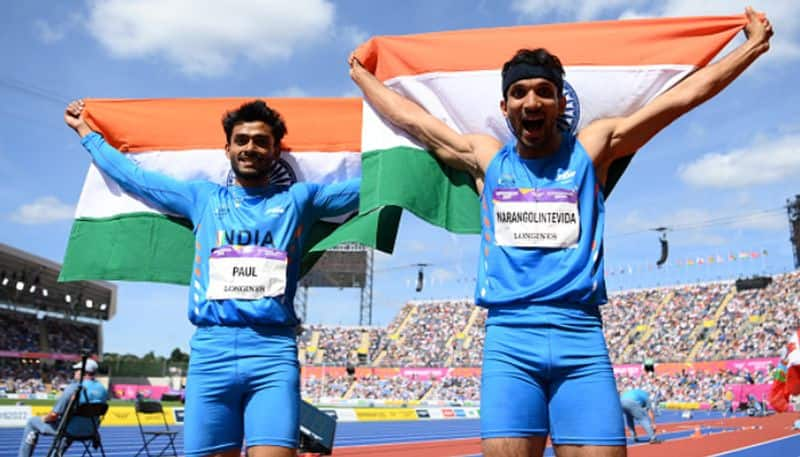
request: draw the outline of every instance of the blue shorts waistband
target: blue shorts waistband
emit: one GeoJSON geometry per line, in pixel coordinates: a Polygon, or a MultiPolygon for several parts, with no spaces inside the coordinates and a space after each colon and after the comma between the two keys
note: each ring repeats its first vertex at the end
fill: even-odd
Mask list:
{"type": "Polygon", "coordinates": [[[258,334],[266,336],[277,336],[296,337],[296,327],[290,326],[269,324],[261,325],[257,324],[237,325],[229,325],[200,325],[196,326],[196,330],[200,332],[222,333],[242,331],[251,331],[258,334]]]}
{"type": "Polygon", "coordinates": [[[488,325],[501,325],[520,326],[533,325],[551,322],[556,322],[562,319],[569,320],[578,320],[574,323],[582,321],[588,323],[601,322],[600,305],[576,303],[520,303],[516,304],[489,307],[486,323],[488,325]]]}

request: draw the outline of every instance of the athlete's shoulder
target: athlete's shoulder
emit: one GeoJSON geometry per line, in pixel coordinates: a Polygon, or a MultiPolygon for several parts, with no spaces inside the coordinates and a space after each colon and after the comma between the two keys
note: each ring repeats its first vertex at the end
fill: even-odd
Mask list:
{"type": "Polygon", "coordinates": [[[291,198],[298,202],[303,202],[313,198],[320,186],[320,184],[304,181],[302,182],[297,182],[284,186],[280,186],[275,195],[282,194],[288,195],[291,198]]]}
{"type": "Polygon", "coordinates": [[[299,181],[285,186],[281,186],[282,191],[286,192],[299,194],[308,193],[312,193],[321,186],[320,184],[312,182],[306,181],[299,181]]]}
{"type": "Polygon", "coordinates": [[[198,192],[209,194],[224,189],[226,187],[211,181],[199,179],[193,179],[186,182],[198,192]]]}
{"type": "Polygon", "coordinates": [[[577,133],[577,139],[591,159],[594,161],[607,153],[610,149],[616,128],[621,118],[601,118],[592,122],[577,133]]]}

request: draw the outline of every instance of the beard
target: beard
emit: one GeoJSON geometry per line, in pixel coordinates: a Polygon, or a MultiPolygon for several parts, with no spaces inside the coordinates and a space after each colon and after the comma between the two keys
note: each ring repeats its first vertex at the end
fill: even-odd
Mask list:
{"type": "Polygon", "coordinates": [[[266,180],[271,173],[274,164],[274,160],[268,159],[263,160],[253,159],[256,166],[253,167],[243,168],[240,164],[237,157],[230,158],[230,161],[232,170],[235,176],[239,179],[250,181],[257,180],[266,180]]]}
{"type": "Polygon", "coordinates": [[[525,128],[525,124],[521,119],[514,123],[514,135],[518,143],[522,145],[527,149],[534,151],[551,152],[546,150],[553,142],[558,133],[557,128],[557,121],[550,119],[543,119],[540,128],[535,129],[533,137],[530,136],[531,130],[525,128]]]}

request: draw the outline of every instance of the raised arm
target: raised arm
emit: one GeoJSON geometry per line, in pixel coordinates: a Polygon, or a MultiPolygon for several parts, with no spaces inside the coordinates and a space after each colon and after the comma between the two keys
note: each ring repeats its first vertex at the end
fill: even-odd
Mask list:
{"type": "Polygon", "coordinates": [[[81,136],[81,143],[91,155],[95,165],[118,184],[126,192],[153,204],[166,211],[183,216],[194,221],[197,212],[202,209],[204,199],[206,198],[208,187],[214,184],[196,181],[179,181],[163,174],[142,169],[105,141],[103,137],[92,130],[82,117],[83,100],[70,102],[65,112],[65,122],[81,136]]]}
{"type": "Polygon", "coordinates": [[[491,156],[501,147],[500,141],[488,135],[462,135],[452,129],[443,122],[430,114],[417,104],[388,88],[371,73],[363,67],[355,56],[351,55],[349,59],[351,77],[361,90],[369,103],[385,118],[423,144],[439,159],[452,168],[468,172],[480,183],[491,156]]]}
{"type": "Polygon", "coordinates": [[[324,185],[312,184],[314,193],[311,203],[314,211],[315,218],[335,217],[358,209],[359,199],[359,191],[361,182],[361,178],[354,178],[346,181],[324,185]]]}
{"type": "Polygon", "coordinates": [[[748,7],[744,12],[748,21],[745,27],[747,41],[722,59],[695,72],[656,99],[628,117],[602,119],[591,124],[580,132],[579,137],[591,156],[596,166],[608,166],[613,160],[634,153],[660,131],[679,117],[718,94],[734,80],[760,56],[769,50],[769,40],[773,33],[770,22],[748,7]]]}

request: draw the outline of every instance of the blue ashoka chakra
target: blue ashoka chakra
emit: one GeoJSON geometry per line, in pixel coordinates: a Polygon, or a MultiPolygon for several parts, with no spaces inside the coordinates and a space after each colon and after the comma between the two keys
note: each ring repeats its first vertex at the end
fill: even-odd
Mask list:
{"type": "Polygon", "coordinates": [[[575,134],[580,120],[580,103],[574,88],[564,79],[564,84],[563,93],[566,99],[566,106],[564,115],[559,118],[558,123],[559,129],[575,134]]]}

